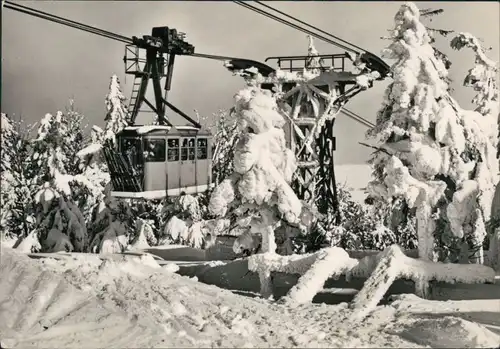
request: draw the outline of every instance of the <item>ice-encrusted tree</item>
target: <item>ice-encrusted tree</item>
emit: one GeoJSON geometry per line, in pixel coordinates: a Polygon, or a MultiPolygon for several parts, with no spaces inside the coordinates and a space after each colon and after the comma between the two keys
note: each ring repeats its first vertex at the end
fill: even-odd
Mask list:
{"type": "Polygon", "coordinates": [[[4,233],[5,232],[6,222],[10,213],[9,210],[14,201],[14,197],[12,189],[13,187],[12,183],[15,181],[15,172],[12,167],[12,163],[15,157],[15,146],[18,142],[19,136],[18,132],[14,127],[13,122],[7,114],[1,113],[0,133],[1,147],[2,151],[0,155],[0,176],[1,182],[0,205],[2,208],[0,215],[0,227],[4,233]]]}
{"type": "Polygon", "coordinates": [[[296,162],[293,152],[286,147],[283,128],[285,121],[279,113],[276,102],[269,91],[264,91],[252,84],[252,80],[248,80],[248,86],[236,95],[234,113],[238,123],[238,129],[241,133],[239,140],[234,151],[234,173],[219,184],[212,194],[209,205],[209,211],[216,216],[223,217],[230,209],[238,216],[248,217],[247,221],[252,228],[252,233],[262,233],[262,252],[275,252],[276,246],[274,231],[280,224],[282,220],[293,223],[299,222],[302,210],[302,204],[289,185],[296,167],[296,162]]]}
{"type": "Polygon", "coordinates": [[[76,154],[83,168],[82,175],[87,178],[93,187],[84,187],[80,188],[84,192],[80,192],[81,196],[81,205],[89,230],[89,236],[91,236],[91,229],[94,221],[101,211],[105,209],[105,189],[110,181],[110,177],[102,154],[99,150],[103,141],[103,130],[97,126],[93,126],[90,133],[91,144],[78,152],[76,154]]]}
{"type": "Polygon", "coordinates": [[[28,136],[34,126],[33,124],[28,124],[21,120],[13,120],[6,114],[2,113],[1,136],[1,150],[0,154],[1,162],[1,179],[0,177],[1,191],[0,196],[2,201],[0,205],[1,209],[1,230],[10,238],[18,239],[26,236],[32,229],[35,221],[32,203],[32,194],[30,191],[29,180],[26,176],[25,171],[26,163],[24,161],[27,155],[29,144],[28,136]]]}
{"type": "Polygon", "coordinates": [[[369,188],[373,194],[383,198],[403,197],[410,208],[416,207],[419,257],[424,259],[435,260],[435,243],[443,245],[443,254],[438,258],[451,260],[457,259],[449,248],[457,245],[457,241],[465,241],[477,248],[481,247],[485,234],[485,216],[498,176],[498,163],[495,157],[495,148],[491,140],[491,120],[476,112],[463,110],[450,95],[446,81],[447,71],[442,61],[436,58],[429,35],[419,18],[419,10],[414,3],[405,3],[395,15],[395,27],[391,34],[392,42],[383,52],[384,56],[395,61],[392,67],[393,81],[386,90],[382,107],[378,113],[376,127],[369,131],[382,144],[371,160],[376,180],[370,183],[369,188]]]}
{"type": "Polygon", "coordinates": [[[472,101],[477,106],[475,110],[485,116],[491,116],[496,117],[499,112],[499,90],[497,78],[498,78],[498,63],[488,58],[483,47],[478,39],[469,33],[460,33],[452,39],[451,46],[453,49],[460,50],[464,48],[468,48],[474,51],[475,55],[475,66],[469,70],[467,75],[464,80],[463,85],[473,88],[477,92],[472,101]]]}
{"type": "Polygon", "coordinates": [[[36,139],[32,142],[29,156],[26,161],[28,167],[26,172],[28,176],[36,205],[36,228],[22,241],[18,244],[17,248],[27,252],[35,250],[50,251],[84,251],[87,244],[87,236],[85,220],[81,211],[72,199],[72,183],[88,184],[86,178],[80,175],[68,175],[67,160],[64,150],[65,140],[68,135],[68,121],[61,111],[55,115],[48,114],[41,120],[36,139]]]}
{"type": "MultiPolygon", "coordinates": [[[[467,75],[464,80],[463,84],[474,89],[476,94],[471,102],[477,107],[475,110],[491,121],[497,118],[499,131],[500,131],[499,97],[498,74],[498,63],[488,58],[484,49],[478,39],[469,33],[460,33],[451,40],[451,47],[457,50],[468,48],[474,51],[475,55],[475,66],[469,70],[467,75]]],[[[498,204],[497,193],[493,201],[491,211],[491,216],[489,216],[489,211],[485,213],[485,219],[490,220],[490,246],[489,255],[492,266],[500,269],[500,214],[498,204]]],[[[500,158],[500,144],[492,131],[489,138],[492,144],[497,147],[497,158],[500,158]]],[[[497,182],[496,193],[500,189],[497,182]]]]}
{"type": "Polygon", "coordinates": [[[115,73],[111,78],[108,93],[105,100],[107,112],[105,119],[106,125],[104,131],[104,139],[108,139],[114,142],[116,134],[129,124],[127,120],[128,116],[127,106],[125,104],[126,99],[122,92],[119,80],[115,73]]]}
{"type": "Polygon", "coordinates": [[[6,113],[1,113],[0,136],[1,143],[0,162],[0,183],[1,187],[0,198],[0,207],[2,208],[0,212],[0,231],[7,236],[11,237],[16,236],[14,232],[10,231],[9,226],[15,216],[14,210],[17,199],[15,188],[18,184],[19,176],[19,168],[15,163],[19,163],[18,156],[18,152],[21,140],[19,133],[16,128],[13,120],[6,113]]]}
{"type": "Polygon", "coordinates": [[[117,253],[122,252],[126,249],[133,238],[137,223],[134,217],[134,208],[129,200],[123,199],[116,199],[111,196],[111,185],[108,168],[101,150],[107,141],[115,142],[115,135],[128,125],[127,118],[128,114],[124,96],[121,89],[118,77],[114,75],[110,79],[109,91],[106,97],[105,102],[107,113],[105,117],[105,126],[103,130],[96,126],[92,127],[92,143],[79,152],[79,156],[87,159],[88,165],[86,172],[89,179],[99,183],[102,189],[100,199],[94,207],[91,222],[89,223],[90,251],[96,253],[117,253]]]}
{"type": "Polygon", "coordinates": [[[228,111],[224,110],[220,110],[213,115],[214,120],[212,125],[211,125],[214,131],[214,145],[212,155],[212,164],[213,182],[218,184],[233,171],[234,148],[238,140],[239,135],[236,120],[234,116],[233,110],[228,111]]]}
{"type": "Polygon", "coordinates": [[[84,168],[84,164],[78,156],[75,150],[81,149],[84,144],[84,133],[87,126],[84,115],[76,109],[75,104],[73,99],[69,99],[69,104],[64,115],[67,122],[67,135],[64,140],[62,148],[68,161],[66,165],[68,173],[72,175],[81,174],[84,168]]]}

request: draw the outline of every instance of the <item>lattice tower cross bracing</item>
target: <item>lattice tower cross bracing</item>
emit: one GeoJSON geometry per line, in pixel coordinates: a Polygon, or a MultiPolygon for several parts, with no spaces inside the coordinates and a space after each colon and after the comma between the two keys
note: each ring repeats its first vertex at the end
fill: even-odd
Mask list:
{"type": "Polygon", "coordinates": [[[311,66],[311,56],[293,57],[281,57],[278,63],[281,69],[291,72],[303,71],[297,74],[284,74],[284,78],[274,78],[261,84],[261,88],[273,90],[281,113],[286,118],[285,132],[287,144],[294,152],[298,163],[298,167],[292,181],[292,187],[300,199],[316,206],[319,212],[328,216],[327,225],[335,223],[340,219],[338,207],[334,164],[335,138],[333,134],[333,128],[336,116],[340,113],[343,105],[352,97],[363,90],[356,83],[356,74],[345,71],[347,55],[343,54],[321,55],[322,61],[331,60],[331,66],[327,68],[320,66],[311,66]],[[301,61],[303,66],[292,66],[295,61],[301,61]],[[287,68],[281,67],[286,63],[290,63],[287,68]]]}

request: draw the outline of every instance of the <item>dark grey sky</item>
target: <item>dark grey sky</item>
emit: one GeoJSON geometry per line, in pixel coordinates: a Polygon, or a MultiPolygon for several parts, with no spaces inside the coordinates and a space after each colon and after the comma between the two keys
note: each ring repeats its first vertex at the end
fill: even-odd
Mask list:
{"type": "MultiPolygon", "coordinates": [[[[87,116],[90,124],[102,125],[105,112],[104,101],[111,75],[115,73],[120,77],[125,96],[130,96],[132,76],[125,77],[122,59],[124,52],[123,44],[12,11],[2,9],[2,112],[21,114],[28,120],[37,121],[47,112],[53,113],[65,107],[69,98],[74,97],[77,108],[87,116]]],[[[193,44],[197,52],[242,57],[262,61],[268,56],[306,54],[307,40],[304,34],[229,2],[155,1],[22,1],[25,5],[127,36],[149,34],[153,26],[169,26],[187,33],[187,40],[193,44]]],[[[377,54],[388,44],[380,39],[393,25],[393,18],[402,2],[388,2],[287,2],[270,2],[273,6],[377,54]]],[[[233,94],[243,85],[241,79],[232,76],[219,62],[180,56],[176,62],[170,101],[189,114],[196,108],[203,114],[210,114],[221,108],[231,107],[233,94]]],[[[469,32],[484,40],[485,44],[492,47],[489,56],[498,62],[500,39],[499,2],[417,2],[420,8],[442,8],[446,11],[429,23],[433,27],[469,32]]],[[[356,143],[364,139],[365,127],[341,116],[336,125],[338,151],[336,157],[338,163],[359,163],[366,160],[370,151],[356,143]]],[[[438,38],[438,47],[450,55],[453,65],[451,72],[457,99],[464,107],[469,107],[473,93],[460,85],[464,77],[473,64],[473,55],[469,51],[453,52],[445,39],[438,38]]],[[[358,95],[349,105],[350,109],[373,121],[386,83],[381,83],[371,90],[358,95]]],[[[340,49],[318,41],[316,45],[320,53],[341,53],[340,49]]]]}

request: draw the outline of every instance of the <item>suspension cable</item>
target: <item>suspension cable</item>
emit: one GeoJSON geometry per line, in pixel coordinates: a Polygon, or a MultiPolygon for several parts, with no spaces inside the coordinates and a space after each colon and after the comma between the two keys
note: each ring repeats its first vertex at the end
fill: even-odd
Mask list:
{"type": "MultiPolygon", "coordinates": [[[[134,44],[131,38],[81,23],[51,14],[9,1],[5,1],[3,5],[6,8],[36,17],[77,29],[128,44],[134,44]]],[[[268,13],[264,11],[241,1],[234,1],[235,3],[286,25],[344,49],[355,52],[357,52],[324,37],[290,22],[268,13]]],[[[331,36],[338,40],[342,41],[364,51],[364,50],[358,47],[306,23],[284,13],[269,6],[256,1],[258,3],[288,17],[296,20],[300,23],[307,25],[321,32],[331,36]]],[[[347,115],[357,121],[369,127],[373,127],[374,124],[353,112],[345,108],[343,108],[347,115]]],[[[218,60],[231,60],[239,58],[225,56],[204,54],[195,52],[194,57],[204,58],[218,60]]]]}
{"type": "Polygon", "coordinates": [[[347,116],[369,128],[374,128],[375,126],[375,124],[363,117],[352,111],[351,110],[344,107],[342,107],[342,110],[347,116]]]}
{"type": "Polygon", "coordinates": [[[77,29],[108,38],[114,40],[123,42],[129,44],[133,44],[132,39],[121,35],[117,34],[84,24],[51,14],[38,10],[9,1],[5,1],[3,6],[6,8],[40,18],[56,23],[71,27],[77,29]]]}
{"type": "Polygon", "coordinates": [[[299,23],[304,25],[317,31],[321,33],[331,37],[339,41],[352,46],[353,47],[362,52],[366,52],[366,50],[358,46],[340,38],[315,26],[301,20],[293,16],[286,14],[286,13],[271,6],[263,3],[260,1],[255,0],[254,2],[269,9],[278,13],[299,23]]]}
{"type": "Polygon", "coordinates": [[[272,19],[281,23],[319,39],[348,51],[354,52],[358,54],[360,53],[353,49],[338,43],[326,37],[313,32],[309,30],[299,26],[291,22],[274,15],[266,11],[251,5],[244,1],[232,1],[236,4],[251,10],[264,16],[272,19]]]}

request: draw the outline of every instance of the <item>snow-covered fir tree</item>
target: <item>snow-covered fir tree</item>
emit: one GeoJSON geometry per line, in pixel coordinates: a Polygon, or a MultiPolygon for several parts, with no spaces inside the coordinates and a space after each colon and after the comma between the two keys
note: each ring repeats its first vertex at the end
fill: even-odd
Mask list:
{"type": "Polygon", "coordinates": [[[68,175],[67,162],[64,149],[65,140],[68,136],[68,121],[61,111],[54,115],[48,114],[41,120],[36,139],[32,142],[29,156],[26,161],[27,165],[26,174],[30,180],[31,190],[35,192],[34,199],[36,206],[36,227],[16,248],[29,252],[34,250],[51,251],[84,251],[88,243],[85,219],[80,209],[72,199],[73,194],[71,184],[76,182],[87,186],[88,182],[82,175],[68,175]]]}
{"type": "MultiPolygon", "coordinates": [[[[498,75],[498,63],[493,61],[487,57],[485,50],[478,39],[469,33],[459,33],[451,42],[451,47],[457,50],[468,48],[472,50],[475,54],[475,66],[469,70],[463,82],[464,86],[472,87],[476,94],[471,102],[476,106],[476,111],[492,122],[496,118],[498,121],[499,133],[500,131],[499,96],[498,75]]],[[[496,192],[493,199],[491,210],[491,216],[489,216],[489,211],[485,213],[485,219],[490,221],[489,228],[489,259],[493,267],[500,268],[500,202],[498,196],[500,192],[500,188],[497,183],[496,192]]],[[[497,158],[500,157],[500,144],[492,131],[490,139],[493,146],[497,145],[497,158]]]]}
{"type": "Polygon", "coordinates": [[[12,119],[6,114],[2,113],[1,129],[1,149],[0,153],[1,165],[1,176],[0,180],[1,188],[0,198],[1,198],[0,210],[1,214],[0,227],[2,234],[14,241],[27,236],[34,226],[35,220],[32,204],[33,193],[30,191],[29,182],[25,175],[25,160],[29,145],[28,136],[34,125],[27,124],[22,120],[17,121],[12,119]]]}
{"type": "Polygon", "coordinates": [[[285,122],[282,116],[278,113],[276,103],[269,91],[264,91],[255,86],[249,81],[248,86],[236,95],[235,115],[238,121],[238,129],[242,133],[235,149],[233,167],[235,172],[219,184],[213,192],[210,200],[209,209],[212,214],[219,217],[224,217],[230,209],[238,216],[242,225],[251,226],[251,233],[262,235],[262,251],[275,253],[276,247],[274,230],[284,221],[292,223],[299,223],[301,218],[302,204],[289,185],[296,167],[294,153],[286,147],[284,132],[282,128],[285,122]]]}
{"type": "Polygon", "coordinates": [[[396,61],[392,67],[393,82],[387,88],[382,107],[378,113],[376,127],[368,132],[379,140],[380,148],[371,159],[376,180],[370,183],[369,188],[373,195],[390,200],[394,197],[403,197],[410,208],[416,207],[419,256],[425,259],[458,260],[457,245],[466,241],[479,251],[485,236],[485,216],[498,176],[498,163],[495,157],[495,148],[492,144],[491,120],[476,112],[463,110],[450,95],[446,81],[447,71],[442,61],[436,58],[429,35],[419,18],[419,9],[412,3],[403,4],[395,17],[395,27],[391,34],[392,42],[383,53],[385,57],[396,61]],[[434,254],[436,242],[441,248],[439,257],[434,254]]]}
{"type": "Polygon", "coordinates": [[[85,122],[85,116],[77,110],[73,99],[70,98],[69,105],[66,109],[65,118],[67,121],[67,137],[64,138],[63,150],[68,161],[67,167],[68,173],[72,175],[81,174],[84,168],[84,165],[81,160],[77,155],[77,150],[82,148],[84,144],[84,133],[87,126],[85,122]]]}
{"type": "Polygon", "coordinates": [[[218,184],[230,174],[233,172],[233,167],[234,149],[239,135],[236,120],[233,114],[233,110],[228,111],[220,110],[213,115],[214,121],[212,126],[213,132],[214,145],[212,153],[212,161],[213,183],[218,184]]]}
{"type": "Polygon", "coordinates": [[[118,77],[114,74],[110,80],[109,91],[105,100],[106,112],[104,130],[97,126],[92,127],[90,144],[77,154],[86,160],[85,175],[100,189],[96,195],[98,199],[93,206],[92,214],[90,218],[89,227],[90,244],[89,248],[91,252],[112,253],[123,252],[127,247],[134,233],[136,222],[133,215],[130,200],[117,200],[111,196],[111,185],[109,173],[102,149],[106,142],[111,141],[113,145],[115,141],[115,135],[127,126],[127,108],[125,104],[126,99],[122,93],[118,77]]]}
{"type": "Polygon", "coordinates": [[[19,135],[13,124],[13,122],[6,113],[1,113],[0,136],[1,143],[0,170],[1,189],[0,198],[0,205],[2,209],[0,213],[0,228],[3,234],[7,232],[6,226],[11,212],[11,208],[14,204],[15,200],[15,196],[13,190],[16,174],[12,164],[16,156],[16,145],[19,141],[19,135]]]}
{"type": "Polygon", "coordinates": [[[105,189],[110,181],[110,177],[102,154],[99,150],[103,141],[103,130],[97,126],[93,126],[91,130],[91,144],[85,148],[81,150],[76,154],[83,169],[82,174],[92,185],[91,187],[85,186],[81,186],[79,192],[80,198],[79,202],[85,217],[90,237],[92,234],[93,223],[98,215],[105,207],[104,196],[105,198],[105,189]]]}
{"type": "Polygon", "coordinates": [[[108,93],[105,100],[107,112],[105,119],[106,125],[104,131],[104,139],[111,139],[114,143],[115,135],[125,127],[128,123],[127,119],[128,115],[127,107],[125,104],[126,99],[122,92],[119,80],[116,74],[111,77],[108,93]]]}

